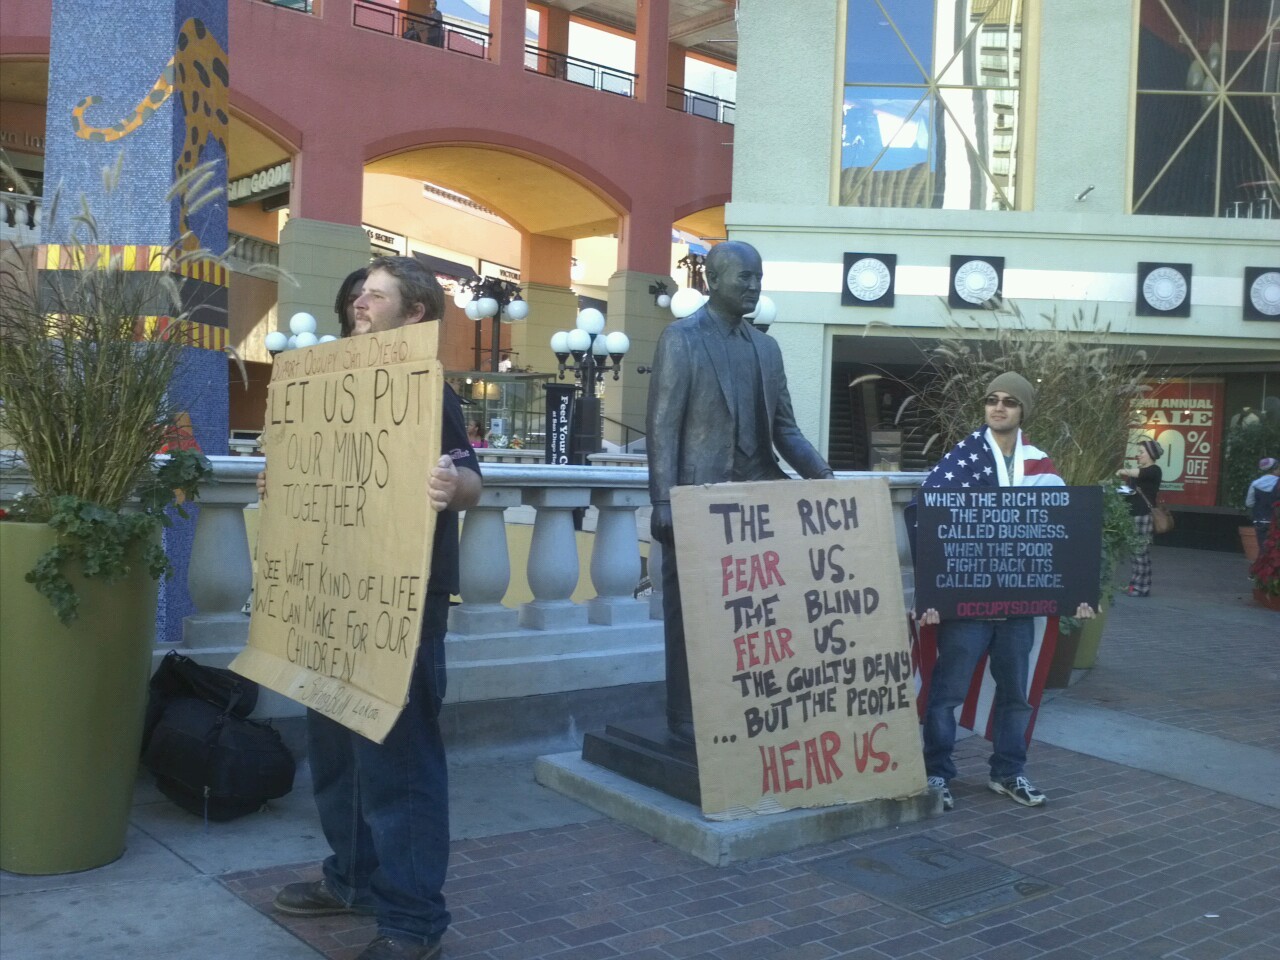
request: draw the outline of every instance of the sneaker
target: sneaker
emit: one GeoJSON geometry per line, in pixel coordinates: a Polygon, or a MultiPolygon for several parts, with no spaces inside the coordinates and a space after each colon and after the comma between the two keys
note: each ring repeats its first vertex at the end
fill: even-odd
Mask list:
{"type": "Polygon", "coordinates": [[[1046,796],[1040,791],[1024,775],[1003,780],[993,780],[989,781],[989,787],[993,792],[1007,796],[1022,805],[1032,807],[1043,805],[1046,801],[1046,796]]]}
{"type": "Polygon", "coordinates": [[[940,792],[942,803],[942,807],[944,811],[950,811],[954,809],[954,799],[949,789],[948,783],[943,777],[937,776],[930,776],[927,780],[927,786],[940,792]]]}
{"type": "Polygon", "coordinates": [[[441,956],[442,950],[440,941],[428,944],[422,944],[398,939],[386,936],[378,936],[355,960],[438,960],[441,956]]]}
{"type": "Polygon", "coordinates": [[[348,905],[331,892],[323,879],[318,881],[292,883],[283,887],[274,899],[274,907],[276,911],[294,916],[313,917],[348,914],[357,914],[365,912],[348,905]]]}

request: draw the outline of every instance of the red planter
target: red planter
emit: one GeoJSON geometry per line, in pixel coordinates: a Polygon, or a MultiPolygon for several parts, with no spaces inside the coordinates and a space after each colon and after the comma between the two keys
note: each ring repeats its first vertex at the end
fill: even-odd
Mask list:
{"type": "Polygon", "coordinates": [[[1259,604],[1274,611],[1280,612],[1280,596],[1266,594],[1259,588],[1253,589],[1253,599],[1259,604]]]}

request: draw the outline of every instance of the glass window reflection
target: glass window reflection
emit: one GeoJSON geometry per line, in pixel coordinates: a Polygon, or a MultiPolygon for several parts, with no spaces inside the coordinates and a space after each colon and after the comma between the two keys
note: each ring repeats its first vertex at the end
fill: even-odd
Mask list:
{"type": "Polygon", "coordinates": [[[1012,209],[1015,199],[1017,130],[1021,78],[1022,0],[849,0],[839,202],[843,205],[935,207],[958,209],[1012,209]]]}

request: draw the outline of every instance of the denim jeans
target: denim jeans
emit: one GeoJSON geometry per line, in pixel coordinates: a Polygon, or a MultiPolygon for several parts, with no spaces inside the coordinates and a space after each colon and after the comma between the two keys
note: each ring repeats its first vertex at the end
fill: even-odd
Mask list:
{"type": "Polygon", "coordinates": [[[326,882],[337,898],[376,914],[379,934],[424,943],[438,941],[451,920],[442,893],[449,853],[448,770],[437,717],[445,691],[444,637],[447,625],[448,596],[428,593],[424,609],[423,630],[405,708],[381,745],[311,710],[307,715],[313,790],[325,837],[333,852],[322,865],[326,882]]]}
{"type": "Polygon", "coordinates": [[[1027,674],[1034,637],[1034,624],[1032,618],[1012,618],[1004,620],[945,620],[938,626],[938,657],[933,670],[923,731],[926,774],[952,780],[957,773],[952,757],[956,733],[955,708],[962,704],[969,690],[975,668],[982,654],[989,654],[990,669],[996,684],[990,769],[992,779],[1003,780],[1024,774],[1026,755],[1026,732],[1033,712],[1027,698],[1027,674]]]}

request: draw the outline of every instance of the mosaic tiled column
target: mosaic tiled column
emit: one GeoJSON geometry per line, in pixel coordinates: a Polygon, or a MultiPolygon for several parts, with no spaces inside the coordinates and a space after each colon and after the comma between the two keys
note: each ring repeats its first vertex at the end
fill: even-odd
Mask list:
{"type": "MultiPolygon", "coordinates": [[[[54,0],[52,13],[45,171],[46,210],[56,192],[61,198],[56,215],[47,217],[39,260],[43,270],[65,267],[65,247],[77,237],[74,216],[85,201],[99,224],[96,242],[122,254],[127,268],[146,272],[168,268],[155,254],[192,233],[183,246],[221,253],[227,248],[226,159],[229,125],[227,0],[156,0],[103,3],[98,0],[54,0]],[[196,209],[167,195],[176,179],[198,165],[213,162],[213,180],[202,189],[223,188],[221,197],[196,209]],[[120,164],[115,188],[108,188],[103,175],[120,164]]],[[[228,425],[227,286],[226,270],[205,267],[176,272],[184,305],[196,327],[198,347],[187,348],[172,390],[177,407],[189,416],[195,440],[207,454],[227,454],[228,425]]],[[[181,638],[182,618],[193,609],[186,590],[186,571],[194,529],[194,518],[165,531],[165,546],[175,567],[175,576],[163,584],[156,638],[175,641],[181,638]]]]}

